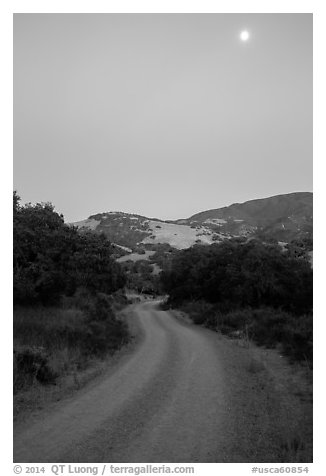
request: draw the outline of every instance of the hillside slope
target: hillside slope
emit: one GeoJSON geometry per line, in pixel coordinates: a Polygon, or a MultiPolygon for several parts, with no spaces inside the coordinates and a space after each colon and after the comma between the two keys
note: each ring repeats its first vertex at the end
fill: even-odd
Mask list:
{"type": "Polygon", "coordinates": [[[142,216],[129,214],[121,212],[110,212],[90,216],[88,219],[79,222],[71,223],[81,229],[89,229],[104,233],[110,241],[120,246],[127,247],[132,251],[138,250],[139,247],[150,248],[154,245],[166,243],[175,248],[180,249],[188,248],[196,243],[209,244],[224,238],[220,233],[213,230],[209,226],[197,224],[197,226],[189,225],[184,225],[173,222],[168,222],[157,219],[150,219],[142,216]]]}
{"type": "Polygon", "coordinates": [[[262,199],[251,200],[241,204],[236,203],[226,207],[204,211],[194,215],[187,219],[168,221],[120,212],[109,212],[96,214],[83,221],[71,223],[81,229],[88,229],[104,233],[110,241],[120,247],[121,253],[135,251],[140,248],[150,248],[158,244],[166,243],[175,248],[180,249],[187,248],[197,243],[209,244],[236,236],[246,236],[267,237],[283,242],[288,242],[294,239],[312,238],[313,214],[313,194],[309,192],[298,192],[284,195],[280,195],[262,199]],[[121,247],[125,247],[124,251],[121,247]]]}
{"type": "Polygon", "coordinates": [[[241,204],[237,203],[231,205],[227,207],[205,211],[194,215],[188,219],[182,222],[210,225],[216,227],[221,231],[228,232],[232,234],[236,234],[251,233],[259,231],[281,241],[289,241],[295,238],[311,237],[312,233],[313,215],[313,194],[309,192],[299,192],[282,195],[261,199],[251,200],[241,204]]]}

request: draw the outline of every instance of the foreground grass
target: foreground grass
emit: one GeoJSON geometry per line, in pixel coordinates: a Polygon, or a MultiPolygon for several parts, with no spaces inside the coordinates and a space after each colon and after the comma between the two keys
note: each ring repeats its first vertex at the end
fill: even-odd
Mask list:
{"type": "Polygon", "coordinates": [[[68,309],[36,307],[32,308],[16,307],[14,313],[14,394],[37,382],[42,383],[54,383],[57,377],[72,370],[76,370],[85,366],[87,362],[87,357],[81,346],[82,336],[86,334],[86,317],[83,311],[76,309],[68,309]]]}
{"type": "Polygon", "coordinates": [[[51,396],[60,396],[67,390],[72,390],[78,388],[95,374],[101,371],[102,365],[108,355],[112,355],[121,349],[129,340],[129,334],[126,324],[118,317],[119,311],[127,302],[126,298],[108,296],[101,294],[94,296],[84,294],[64,301],[57,307],[47,307],[41,306],[29,307],[15,306],[14,311],[14,414],[16,415],[28,408],[32,409],[43,405],[51,396]]]}

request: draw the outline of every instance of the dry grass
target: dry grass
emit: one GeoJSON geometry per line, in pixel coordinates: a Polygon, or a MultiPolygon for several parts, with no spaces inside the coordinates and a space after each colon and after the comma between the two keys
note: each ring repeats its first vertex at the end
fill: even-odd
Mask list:
{"type": "Polygon", "coordinates": [[[83,312],[77,309],[68,309],[35,307],[31,308],[18,307],[14,308],[14,353],[14,394],[37,383],[40,365],[44,365],[52,376],[61,376],[69,373],[72,369],[86,367],[86,358],[80,346],[80,338],[85,326],[85,317],[83,312]]]}
{"type": "Polygon", "coordinates": [[[14,308],[13,322],[14,326],[14,346],[22,344],[27,344],[33,346],[44,346],[48,349],[56,349],[65,347],[65,344],[63,335],[64,331],[68,332],[69,330],[79,328],[84,324],[85,320],[84,313],[78,309],[63,309],[56,307],[49,308],[40,306],[38,307],[24,307],[18,306],[14,308]]]}
{"type": "MultiPolygon", "coordinates": [[[[135,324],[129,312],[120,310],[118,318],[124,321],[128,326],[130,337],[129,342],[113,355],[110,353],[102,358],[96,358],[90,355],[86,357],[77,347],[70,349],[65,348],[54,350],[50,358],[50,362],[54,369],[62,369],[54,385],[43,385],[35,379],[32,383],[29,381],[14,394],[14,421],[17,423],[25,421],[34,415],[38,415],[40,411],[46,411],[53,406],[59,401],[74,394],[76,391],[81,390],[89,384],[91,385],[104,374],[114,371],[115,366],[137,346],[142,339],[138,328],[135,324]]],[[[63,319],[63,324],[65,312],[62,314],[60,309],[57,310],[53,309],[48,316],[46,312],[45,318],[47,323],[50,315],[55,316],[57,311],[59,316],[59,322],[63,319]]],[[[20,314],[24,313],[24,309],[20,309],[16,314],[17,320],[24,319],[20,314]]],[[[44,313],[44,310],[39,309],[38,318],[44,313]]],[[[72,312],[68,312],[73,322],[72,312]]],[[[77,323],[79,319],[75,316],[77,323]]],[[[16,335],[16,342],[19,340],[16,335]]],[[[27,315],[31,314],[27,311],[27,315]]]]}
{"type": "MultiPolygon", "coordinates": [[[[260,381],[262,390],[272,392],[279,408],[279,423],[282,430],[279,436],[279,441],[274,450],[275,459],[279,462],[290,463],[306,463],[312,461],[312,378],[312,371],[303,363],[291,363],[280,354],[279,350],[259,347],[249,340],[247,356],[243,358],[246,371],[260,381]]],[[[261,433],[264,434],[264,428],[261,433]]]]}
{"type": "Polygon", "coordinates": [[[289,462],[294,463],[307,463],[306,447],[305,443],[303,439],[302,435],[298,434],[298,435],[290,437],[280,443],[280,451],[279,456],[280,462],[285,463],[289,462]]]}
{"type": "Polygon", "coordinates": [[[93,307],[91,311],[78,309],[72,302],[65,302],[62,307],[15,307],[13,320],[14,334],[14,414],[16,415],[27,410],[43,407],[45,402],[59,399],[64,393],[78,389],[89,379],[89,375],[95,374],[108,354],[112,355],[128,341],[128,333],[124,324],[116,316],[116,310],[119,302],[113,302],[112,307],[105,298],[98,299],[91,303],[93,307]]]}

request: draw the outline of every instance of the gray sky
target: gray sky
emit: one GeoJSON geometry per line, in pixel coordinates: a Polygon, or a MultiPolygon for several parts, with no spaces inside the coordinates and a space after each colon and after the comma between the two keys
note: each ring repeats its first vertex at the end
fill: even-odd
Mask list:
{"type": "Polygon", "coordinates": [[[312,14],[18,14],[14,14],[14,186],[24,202],[51,201],[68,221],[76,221],[98,212],[118,210],[166,219],[185,218],[197,212],[251,199],[296,191],[312,191],[312,14]],[[251,36],[247,43],[240,42],[239,35],[242,30],[248,30],[251,36]]]}

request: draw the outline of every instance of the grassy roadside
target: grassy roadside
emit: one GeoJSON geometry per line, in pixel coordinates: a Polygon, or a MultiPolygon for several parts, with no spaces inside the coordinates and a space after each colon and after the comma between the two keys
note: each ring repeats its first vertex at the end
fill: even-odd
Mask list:
{"type": "MultiPolygon", "coordinates": [[[[219,355],[223,367],[227,369],[226,377],[229,388],[229,395],[230,407],[237,410],[235,414],[230,414],[228,418],[233,419],[238,429],[239,438],[243,441],[242,447],[234,447],[234,453],[239,455],[239,462],[252,461],[260,462],[303,463],[312,462],[313,454],[313,420],[312,416],[313,390],[313,374],[309,365],[304,361],[292,361],[278,349],[259,346],[249,339],[241,335],[231,337],[216,331],[219,355]],[[248,420],[244,422],[244,415],[251,416],[248,420]]],[[[191,325],[195,325],[189,314],[184,311],[174,309],[170,309],[171,313],[179,320],[191,325]]]]}
{"type": "Polygon", "coordinates": [[[133,344],[135,329],[130,328],[125,310],[129,300],[120,292],[112,296],[98,295],[94,298],[85,293],[80,293],[73,298],[65,299],[57,307],[29,307],[15,306],[14,314],[14,420],[23,419],[32,412],[37,411],[75,392],[104,371],[118,359],[120,355],[133,344]]]}
{"type": "MultiPolygon", "coordinates": [[[[264,346],[278,349],[281,353],[289,358],[291,362],[302,362],[311,368],[313,364],[312,321],[313,319],[312,312],[301,315],[294,315],[283,310],[266,307],[237,309],[225,312],[221,312],[217,306],[202,300],[195,300],[193,301],[183,301],[178,304],[177,308],[186,313],[189,317],[191,322],[221,333],[227,336],[245,341],[251,341],[264,346]]],[[[163,306],[167,309],[170,307],[169,300],[163,306]]]]}

